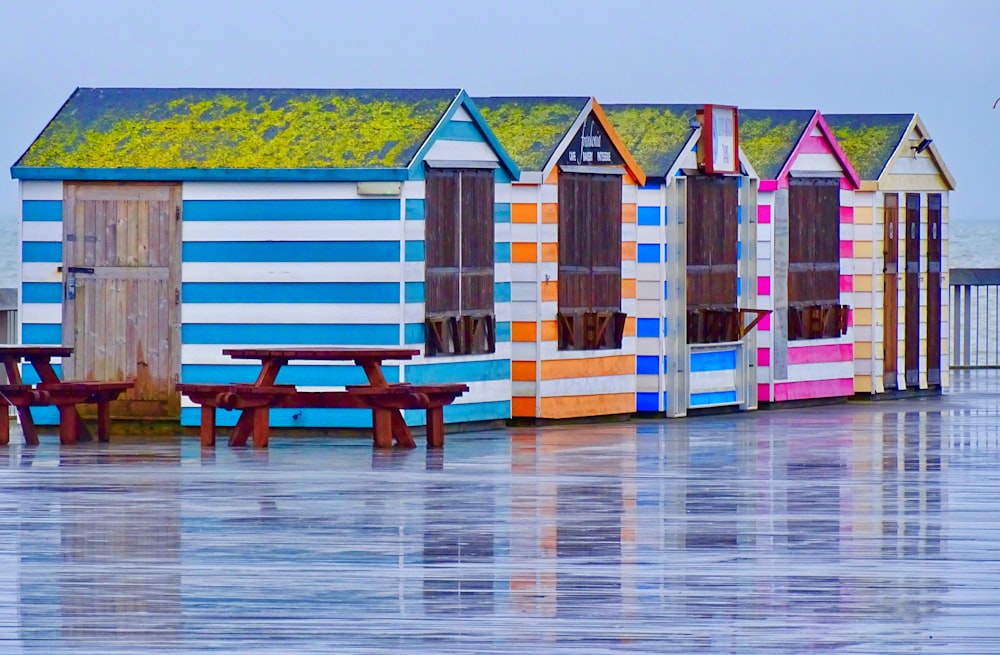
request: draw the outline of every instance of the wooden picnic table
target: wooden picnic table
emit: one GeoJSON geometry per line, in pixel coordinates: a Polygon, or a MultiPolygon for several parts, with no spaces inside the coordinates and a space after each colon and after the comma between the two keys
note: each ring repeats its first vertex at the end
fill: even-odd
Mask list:
{"type": "Polygon", "coordinates": [[[396,347],[361,347],[313,346],[309,347],[264,347],[223,349],[222,353],[233,358],[260,360],[261,369],[253,385],[210,385],[182,384],[178,387],[195,402],[202,404],[202,421],[201,436],[203,445],[214,444],[214,407],[223,407],[242,411],[228,441],[231,446],[244,446],[252,432],[256,447],[266,447],[268,439],[268,409],[274,408],[324,407],[370,409],[373,413],[373,437],[376,448],[391,447],[393,440],[398,447],[415,448],[413,436],[402,415],[401,408],[426,408],[428,417],[428,444],[437,447],[443,445],[443,406],[469,389],[466,385],[414,385],[388,382],[382,369],[382,363],[387,360],[408,360],[419,354],[419,349],[396,347]],[[300,391],[293,386],[275,384],[280,370],[291,361],[353,362],[365,371],[368,385],[351,385],[343,391],[331,392],[300,391]]]}
{"type": "MultiPolygon", "coordinates": [[[[0,355],[7,377],[7,384],[0,386],[0,406],[14,405],[20,419],[25,442],[30,445],[38,445],[38,432],[31,415],[30,406],[57,405],[60,413],[60,442],[66,444],[75,443],[79,440],[92,440],[91,436],[77,409],[79,403],[96,403],[98,408],[98,437],[102,442],[109,439],[110,425],[109,402],[135,383],[131,381],[96,381],[90,380],[64,381],[59,378],[51,363],[52,357],[70,357],[74,351],[72,347],[57,345],[18,345],[0,345],[0,355]],[[23,361],[30,363],[38,375],[40,382],[34,386],[24,383],[19,370],[19,364],[23,361]]],[[[9,422],[5,415],[0,422],[0,446],[9,443],[9,422]]]]}

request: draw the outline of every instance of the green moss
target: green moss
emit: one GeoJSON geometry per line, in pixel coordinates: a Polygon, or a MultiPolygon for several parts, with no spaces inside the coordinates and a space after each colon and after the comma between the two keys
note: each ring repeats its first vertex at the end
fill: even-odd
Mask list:
{"type": "Polygon", "coordinates": [[[740,144],[743,151],[757,172],[761,179],[775,179],[790,154],[802,131],[803,126],[800,122],[794,121],[777,123],[770,118],[758,119],[747,119],[741,116],[739,128],[740,144]]]}
{"type": "Polygon", "coordinates": [[[30,167],[115,168],[284,169],[350,167],[404,167],[451,101],[448,97],[397,100],[319,92],[302,92],[272,97],[218,92],[196,96],[154,100],[135,106],[111,106],[75,113],[61,112],[31,147],[19,164],[30,167]]]}
{"type": "Polygon", "coordinates": [[[895,147],[899,131],[898,127],[893,125],[880,125],[876,126],[863,125],[855,127],[840,127],[832,129],[836,138],[855,169],[864,180],[876,180],[895,147]]]}
{"type": "Polygon", "coordinates": [[[680,108],[676,111],[663,106],[644,106],[612,105],[605,108],[607,115],[625,146],[640,166],[647,174],[661,176],[666,175],[681,149],[690,137],[693,131],[689,123],[694,117],[693,107],[690,112],[680,108]]]}
{"type": "Polygon", "coordinates": [[[500,143],[523,171],[540,171],[551,156],[555,148],[579,115],[583,105],[570,102],[554,101],[550,102],[532,99],[491,102],[491,98],[477,102],[484,118],[496,135],[500,143]]]}

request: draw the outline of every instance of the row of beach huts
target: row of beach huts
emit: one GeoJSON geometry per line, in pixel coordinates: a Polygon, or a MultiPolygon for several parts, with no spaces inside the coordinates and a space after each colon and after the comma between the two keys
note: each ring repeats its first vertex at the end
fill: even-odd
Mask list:
{"type": "MultiPolygon", "coordinates": [[[[22,231],[21,343],[72,345],[75,355],[60,362],[63,377],[136,378],[137,385],[116,409],[119,414],[199,423],[199,410],[178,396],[176,382],[252,382],[259,368],[223,357],[224,347],[256,345],[401,345],[421,348],[419,358],[386,368],[390,381],[467,383],[471,390],[445,411],[447,423],[643,414],[678,417],[709,409],[751,410],[781,403],[938,392],[948,384],[947,237],[949,194],[956,184],[917,114],[823,114],[815,110],[756,110],[716,104],[600,104],[592,97],[471,97],[463,90],[170,89],[79,88],[73,93],[11,170],[20,184],[22,231]]],[[[272,411],[272,426],[322,428],[370,426],[368,411],[304,409],[272,411]]],[[[321,390],[365,381],[354,366],[300,366],[286,367],[278,381],[321,390]]],[[[38,408],[35,419],[56,424],[58,412],[38,408]]],[[[415,411],[406,421],[419,425],[424,413],[415,411]]]]}

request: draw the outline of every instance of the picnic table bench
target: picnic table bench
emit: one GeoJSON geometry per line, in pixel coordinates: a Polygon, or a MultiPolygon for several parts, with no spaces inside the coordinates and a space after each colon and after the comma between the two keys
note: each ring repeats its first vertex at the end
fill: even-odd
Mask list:
{"type": "MultiPolygon", "coordinates": [[[[90,440],[90,434],[77,409],[79,404],[97,404],[97,432],[99,441],[108,441],[110,437],[110,402],[134,385],[134,381],[60,380],[51,363],[51,358],[71,356],[73,349],[65,346],[1,345],[0,358],[3,362],[8,382],[0,385],[0,406],[6,408],[9,404],[17,409],[26,444],[38,444],[38,433],[29,409],[34,406],[57,406],[60,414],[59,427],[60,443],[72,444],[81,439],[90,440]],[[23,360],[31,363],[41,381],[32,386],[23,382],[17,365],[23,360]]],[[[0,421],[0,446],[9,444],[9,422],[4,415],[0,421]]]]}
{"type": "Polygon", "coordinates": [[[374,447],[416,447],[412,435],[401,414],[401,409],[424,409],[427,417],[426,435],[428,447],[438,448],[444,445],[443,407],[469,390],[466,384],[430,384],[388,383],[381,367],[383,360],[408,360],[420,352],[414,349],[394,348],[307,347],[303,348],[268,348],[224,349],[223,353],[233,358],[259,359],[262,364],[257,380],[251,384],[228,383],[220,384],[179,383],[177,389],[201,408],[200,440],[203,447],[215,446],[216,408],[242,411],[229,439],[230,446],[244,446],[252,434],[254,447],[267,447],[269,439],[269,413],[272,408],[311,408],[366,409],[372,412],[374,447]],[[347,385],[343,391],[305,391],[290,385],[274,384],[280,369],[291,360],[318,361],[352,361],[365,371],[369,385],[347,385]]]}

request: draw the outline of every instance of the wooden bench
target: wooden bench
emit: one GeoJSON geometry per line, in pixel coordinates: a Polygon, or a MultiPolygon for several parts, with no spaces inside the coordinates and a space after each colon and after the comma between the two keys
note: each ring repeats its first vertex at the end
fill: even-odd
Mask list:
{"type": "Polygon", "coordinates": [[[279,398],[295,393],[295,388],[291,385],[257,386],[253,384],[217,384],[179,383],[176,388],[183,394],[188,396],[192,402],[201,405],[200,443],[204,447],[215,446],[216,434],[216,409],[237,410],[252,410],[253,433],[254,446],[266,447],[268,438],[269,420],[269,411],[279,398]]]}
{"type": "Polygon", "coordinates": [[[365,385],[347,386],[348,393],[358,396],[373,410],[373,437],[377,448],[391,447],[391,422],[395,410],[408,409],[424,409],[426,413],[426,439],[428,448],[440,448],[444,446],[444,431],[443,408],[470,389],[466,384],[431,384],[417,385],[402,383],[383,388],[376,388],[365,385]]]}
{"type": "MultiPolygon", "coordinates": [[[[97,424],[98,440],[106,443],[110,437],[110,402],[118,398],[120,394],[134,386],[134,381],[107,381],[73,380],[75,381],[41,382],[33,387],[24,384],[14,385],[0,385],[0,390],[6,398],[5,404],[11,404],[20,408],[28,408],[32,406],[55,406],[59,408],[60,416],[59,432],[61,444],[71,444],[76,443],[80,434],[86,434],[86,428],[82,423],[76,410],[78,404],[96,404],[98,413],[97,424]]],[[[6,444],[9,440],[9,426],[4,426],[0,432],[8,432],[6,444]]]]}

